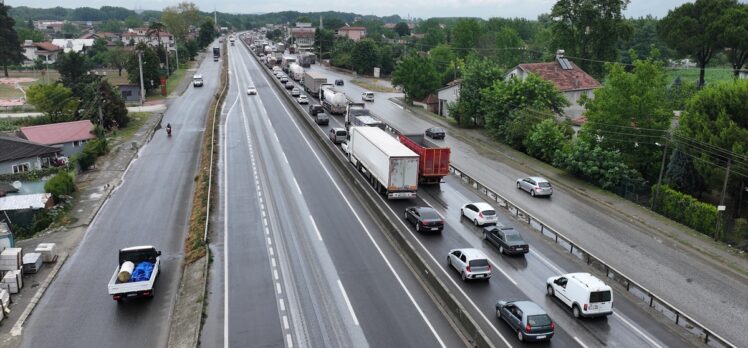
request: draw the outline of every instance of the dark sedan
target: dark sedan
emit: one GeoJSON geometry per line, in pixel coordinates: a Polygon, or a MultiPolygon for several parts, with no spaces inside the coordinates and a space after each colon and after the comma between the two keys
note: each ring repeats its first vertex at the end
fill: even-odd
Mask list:
{"type": "Polygon", "coordinates": [[[414,224],[416,231],[420,232],[425,231],[434,231],[441,232],[444,227],[444,221],[438,213],[433,208],[427,207],[410,207],[405,209],[405,213],[404,216],[406,220],[414,224]]]}
{"type": "Polygon", "coordinates": [[[555,325],[551,319],[543,309],[532,301],[511,301],[499,300],[496,304],[496,313],[497,317],[503,319],[517,334],[517,338],[521,341],[539,341],[550,340],[554,334],[555,325]]]}
{"type": "Polygon", "coordinates": [[[529,245],[524,241],[519,232],[512,228],[498,225],[500,226],[488,226],[483,229],[483,239],[496,246],[501,254],[525,254],[529,252],[529,245]]]}
{"type": "Polygon", "coordinates": [[[336,79],[335,81],[335,85],[339,86],[343,86],[344,85],[344,81],[341,79],[336,79]]]}
{"type": "Polygon", "coordinates": [[[444,139],[445,137],[445,132],[442,128],[438,127],[434,127],[426,129],[425,134],[427,136],[433,139],[444,139]]]}

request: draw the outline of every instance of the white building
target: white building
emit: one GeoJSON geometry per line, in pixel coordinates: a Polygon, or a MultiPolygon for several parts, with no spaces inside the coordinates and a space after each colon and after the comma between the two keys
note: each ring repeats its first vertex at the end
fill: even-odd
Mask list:
{"type": "Polygon", "coordinates": [[[449,116],[448,107],[449,105],[454,103],[458,100],[460,91],[460,87],[461,81],[459,80],[448,82],[447,86],[437,90],[438,106],[437,113],[442,116],[447,117],[449,116]]]}
{"type": "Polygon", "coordinates": [[[37,58],[41,58],[45,64],[52,64],[56,62],[60,52],[62,52],[62,48],[55,45],[50,42],[34,42],[26,39],[22,47],[24,51],[25,60],[24,65],[33,65],[37,58]]]}
{"type": "Polygon", "coordinates": [[[85,53],[89,47],[93,46],[95,39],[53,39],[52,44],[56,46],[61,47],[65,53],[72,51],[78,53],[83,52],[85,53]]]}

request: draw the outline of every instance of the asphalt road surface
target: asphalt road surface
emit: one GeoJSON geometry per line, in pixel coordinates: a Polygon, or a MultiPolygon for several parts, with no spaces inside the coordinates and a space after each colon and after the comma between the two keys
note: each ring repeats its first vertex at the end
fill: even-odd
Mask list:
{"type": "Polygon", "coordinates": [[[161,124],[171,123],[173,131],[169,138],[163,128],[156,131],[152,139],[141,151],[124,176],[124,181],[102,208],[76,251],[68,260],[25,325],[22,346],[27,347],[164,347],[167,341],[171,314],[180,275],[183,256],[183,246],[190,209],[195,173],[206,112],[219,80],[219,65],[206,59],[196,73],[203,74],[205,85],[201,88],[189,87],[182,96],[172,101],[161,124]],[[107,284],[118,265],[118,249],[137,245],[153,245],[162,252],[161,272],[156,284],[155,298],[129,301],[119,304],[108,295],[107,284]]]}
{"type": "MultiPolygon", "coordinates": [[[[661,347],[690,346],[693,342],[684,338],[670,326],[663,324],[642,309],[640,303],[632,301],[617,292],[614,297],[615,314],[607,318],[580,320],[574,319],[570,311],[555,300],[545,295],[545,281],[548,277],[564,273],[583,271],[585,267],[521,223],[514,224],[513,219],[502,209],[498,209],[502,223],[516,227],[531,245],[532,252],[525,257],[509,257],[500,255],[494,248],[481,240],[481,231],[470,223],[461,220],[459,210],[462,204],[483,200],[478,194],[462,184],[455,177],[448,177],[442,185],[420,187],[418,199],[406,201],[387,201],[382,197],[382,203],[390,207],[394,216],[401,216],[404,209],[409,206],[433,206],[446,220],[446,228],[441,234],[433,235],[411,232],[411,236],[420,250],[428,256],[441,271],[446,283],[451,284],[467,309],[475,309],[475,316],[497,345],[521,346],[507,326],[495,318],[494,305],[497,299],[530,299],[544,307],[558,324],[556,334],[551,342],[545,345],[595,347],[609,346],[626,347],[661,347]],[[482,249],[489,256],[495,268],[495,276],[488,282],[478,282],[462,283],[458,274],[446,266],[443,260],[451,248],[472,247],[482,249]]],[[[329,126],[321,126],[326,130],[330,127],[343,127],[343,117],[334,115],[329,126]]],[[[403,227],[413,230],[411,226],[404,222],[403,227]]]]}
{"type": "Polygon", "coordinates": [[[376,223],[343,183],[325,155],[299,125],[274,87],[241,44],[237,43],[229,52],[231,90],[226,101],[226,118],[222,129],[221,170],[221,203],[223,230],[213,240],[223,240],[211,273],[221,278],[210,285],[209,318],[200,338],[204,345],[233,347],[250,345],[254,347],[353,347],[420,347],[459,346],[464,344],[445,318],[382,235],[376,223]],[[251,85],[257,87],[258,95],[246,95],[246,88],[251,85]]]}
{"type": "MultiPolygon", "coordinates": [[[[552,199],[536,199],[515,188],[515,181],[519,178],[537,174],[520,170],[509,162],[523,162],[509,154],[497,160],[488,158],[483,151],[447,134],[445,141],[435,141],[450,147],[452,151],[452,163],[474,178],[487,185],[534,216],[544,221],[580,245],[705,325],[739,346],[748,345],[748,337],[741,326],[733,323],[748,322],[748,300],[748,286],[746,278],[720,268],[694,255],[692,251],[685,252],[680,244],[660,239],[646,227],[611,209],[581,195],[559,183],[554,183],[554,194],[552,199]]],[[[405,133],[421,133],[427,128],[435,125],[414,115],[388,99],[402,94],[376,93],[375,101],[366,103],[368,108],[385,122],[405,133]]],[[[339,78],[345,81],[345,86],[335,86],[357,102],[364,89],[350,82],[350,76],[314,64],[309,69],[327,77],[329,82],[339,78]]]]}

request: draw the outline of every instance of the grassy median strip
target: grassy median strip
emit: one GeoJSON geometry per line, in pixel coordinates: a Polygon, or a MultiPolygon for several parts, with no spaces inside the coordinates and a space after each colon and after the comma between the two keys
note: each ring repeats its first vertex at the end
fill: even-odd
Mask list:
{"type": "Polygon", "coordinates": [[[389,93],[395,93],[399,92],[397,89],[372,83],[368,81],[356,79],[352,79],[350,82],[370,91],[374,92],[389,93]]]}
{"type": "MultiPolygon", "coordinates": [[[[211,180],[216,180],[210,178],[211,166],[214,172],[216,160],[211,163],[211,149],[213,149],[213,156],[217,156],[218,146],[215,136],[221,113],[221,106],[226,96],[228,81],[227,66],[229,61],[225,55],[222,61],[220,84],[211,104],[208,110],[208,115],[202,141],[199,170],[195,179],[196,183],[189,223],[189,230],[185,245],[185,264],[190,264],[206,255],[206,243],[204,239],[204,232],[208,223],[206,216],[208,209],[208,201],[214,197],[215,185],[209,185],[211,180]]],[[[226,52],[224,44],[223,52],[226,52]]]]}

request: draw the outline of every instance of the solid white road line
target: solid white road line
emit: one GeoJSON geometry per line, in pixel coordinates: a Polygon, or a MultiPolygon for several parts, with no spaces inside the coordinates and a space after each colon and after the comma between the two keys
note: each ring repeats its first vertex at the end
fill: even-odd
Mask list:
{"type": "Polygon", "coordinates": [[[295,177],[292,178],[295,186],[300,195],[302,195],[303,194],[297,181],[295,177]]]}
{"type": "Polygon", "coordinates": [[[631,323],[622,316],[617,313],[614,312],[613,315],[618,318],[622,321],[633,330],[650,343],[651,343],[653,347],[662,348],[662,346],[660,345],[647,335],[641,331],[631,323]]]}
{"type": "Polygon", "coordinates": [[[353,308],[341,281],[338,278],[338,284],[351,315],[354,323],[357,326],[359,326],[359,322],[353,308]]]}
{"type": "Polygon", "coordinates": [[[310,213],[309,217],[311,221],[313,227],[315,231],[319,241],[321,241],[323,240],[321,235],[318,229],[315,221],[312,215],[310,213]]]}
{"type": "Polygon", "coordinates": [[[583,348],[587,348],[587,346],[577,337],[575,336],[573,337],[576,342],[583,348]]]}

